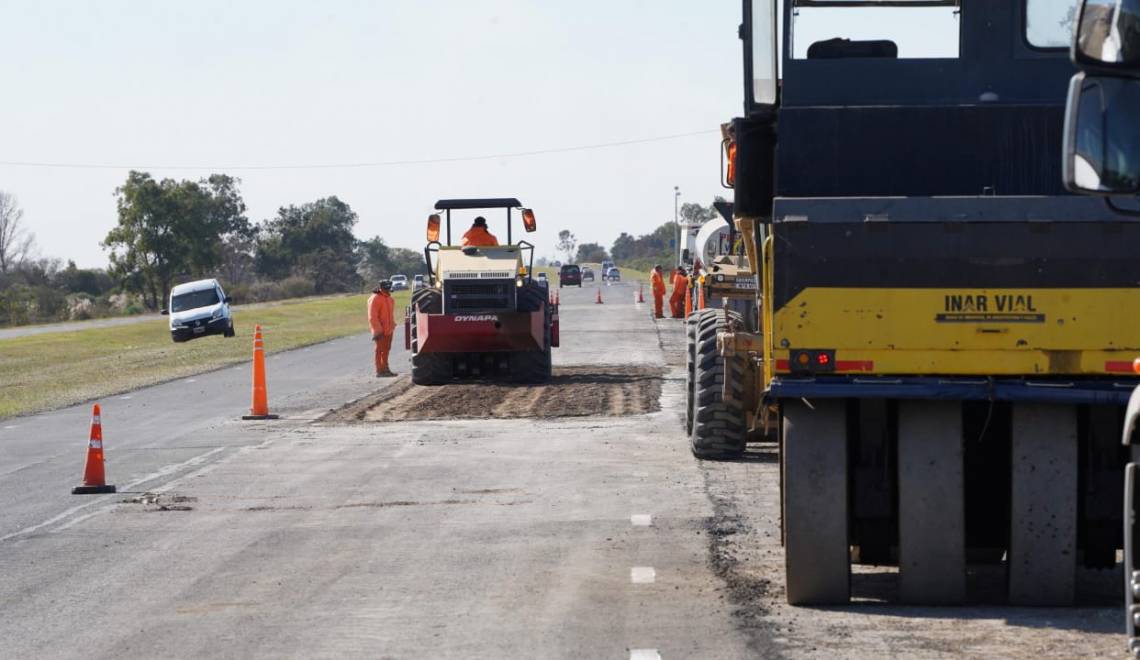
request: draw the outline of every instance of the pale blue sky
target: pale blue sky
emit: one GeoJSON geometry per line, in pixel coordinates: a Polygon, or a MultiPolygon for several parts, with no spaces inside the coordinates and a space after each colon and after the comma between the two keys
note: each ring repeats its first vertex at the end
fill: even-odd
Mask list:
{"type": "MultiPolygon", "coordinates": [[[[278,206],[336,194],[360,214],[357,236],[381,235],[394,245],[422,248],[424,218],[437,197],[517,196],[538,214],[540,254],[551,253],[557,230],[568,227],[582,239],[610,244],[620,231],[644,232],[673,217],[672,187],[679,184],[685,201],[707,202],[723,192],[718,183],[718,124],[740,113],[742,80],[738,1],[525,2],[521,0],[180,2],[0,0],[0,160],[147,166],[156,177],[197,178],[207,170],[161,169],[157,165],[232,165],[348,163],[491,154],[590,144],[709,130],[708,135],[595,151],[474,162],[359,169],[225,171],[240,177],[252,220],[270,217],[278,206]]],[[[82,266],[104,265],[106,255],[97,244],[116,221],[113,192],[127,170],[0,167],[0,188],[18,196],[44,255],[75,259],[82,266]]]]}
{"type": "MultiPolygon", "coordinates": [[[[425,217],[439,197],[516,196],[536,210],[540,231],[530,238],[550,257],[560,228],[608,246],[620,232],[643,233],[673,218],[673,185],[681,186],[684,201],[707,202],[726,191],[719,186],[719,124],[741,113],[740,0],[581,0],[574,3],[549,0],[198,0],[191,2],[128,0],[0,0],[0,161],[127,165],[143,168],[157,177],[197,178],[216,170],[239,176],[252,220],[270,218],[278,207],[336,194],[359,212],[358,237],[383,236],[390,244],[420,249],[425,217]],[[333,169],[245,170],[231,166],[324,164],[414,160],[513,153],[699,132],[708,133],[665,141],[588,151],[425,165],[333,169]],[[192,164],[211,169],[173,169],[192,164]]],[[[107,257],[98,244],[116,221],[113,189],[125,179],[127,169],[30,168],[0,165],[0,189],[17,195],[43,255],[74,259],[83,266],[101,266],[107,257]]],[[[946,10],[874,10],[819,10],[800,19],[797,45],[835,36],[896,39],[902,55],[954,54],[957,22],[946,10]]],[[[1050,28],[1075,0],[1030,0],[1036,23],[1050,28]]]]}

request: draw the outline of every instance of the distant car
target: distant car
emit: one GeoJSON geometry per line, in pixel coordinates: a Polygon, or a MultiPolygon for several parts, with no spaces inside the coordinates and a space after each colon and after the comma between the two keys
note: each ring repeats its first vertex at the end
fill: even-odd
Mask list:
{"type": "Polygon", "coordinates": [[[592,282],[595,281],[595,274],[592,268],[586,267],[581,267],[581,277],[583,282],[588,281],[592,282]]]}
{"type": "Polygon", "coordinates": [[[579,266],[572,264],[561,265],[560,274],[560,287],[577,285],[578,287],[582,287],[582,278],[579,266]]]}
{"type": "Polygon", "coordinates": [[[402,274],[391,275],[390,281],[393,291],[400,290],[407,290],[409,286],[407,276],[402,274]]]}
{"type": "Polygon", "coordinates": [[[428,285],[425,276],[422,274],[417,274],[413,276],[413,282],[412,286],[413,290],[418,290],[423,288],[427,288],[428,285]]]}
{"type": "Polygon", "coordinates": [[[607,272],[606,276],[609,281],[613,282],[617,282],[621,281],[620,273],[619,269],[615,267],[611,267],[607,272]]]}
{"type": "Polygon", "coordinates": [[[559,268],[563,265],[562,264],[561,262],[556,260],[557,261],[550,262],[550,266],[555,268],[559,268]]]}
{"type": "Polygon", "coordinates": [[[205,279],[177,285],[171,290],[168,307],[162,310],[162,314],[168,314],[172,340],[177,343],[204,336],[221,334],[225,337],[235,336],[230,306],[231,298],[225,294],[221,286],[216,279],[205,279]]]}
{"type": "Polygon", "coordinates": [[[537,275],[537,281],[541,286],[549,288],[549,281],[546,272],[539,272],[537,275]]]}
{"type": "Polygon", "coordinates": [[[600,269],[602,274],[602,280],[604,281],[608,278],[609,272],[611,268],[615,267],[614,261],[607,260],[602,262],[600,269]]]}

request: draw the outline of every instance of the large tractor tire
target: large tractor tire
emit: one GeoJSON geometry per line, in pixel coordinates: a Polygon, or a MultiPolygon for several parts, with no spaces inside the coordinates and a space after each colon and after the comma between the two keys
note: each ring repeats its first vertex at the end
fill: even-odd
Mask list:
{"type": "Polygon", "coordinates": [[[690,437],[691,450],[695,457],[703,459],[733,458],[745,451],[747,430],[744,411],[740,403],[744,399],[743,384],[743,365],[738,358],[727,360],[718,354],[716,340],[717,332],[739,330],[743,325],[742,319],[733,312],[721,309],[703,310],[697,320],[694,348],[692,422],[690,437]],[[724,400],[723,395],[726,381],[735,394],[732,400],[724,400]]]}
{"type": "Polygon", "coordinates": [[[544,345],[543,350],[511,352],[509,366],[512,381],[522,383],[544,383],[549,381],[552,375],[552,355],[551,340],[552,310],[548,303],[545,291],[535,283],[528,283],[519,290],[517,308],[519,312],[532,312],[544,310],[544,345]]]}
{"type": "MultiPolygon", "coordinates": [[[[452,377],[452,367],[450,358],[446,354],[434,353],[419,353],[417,330],[414,315],[411,324],[412,364],[412,382],[417,385],[439,385],[450,381],[452,377]]],[[[427,313],[442,313],[442,297],[440,291],[433,289],[422,289],[413,293],[411,300],[411,306],[427,313]]]]}
{"type": "Polygon", "coordinates": [[[692,434],[695,384],[695,365],[697,328],[702,317],[707,314],[711,315],[714,310],[704,309],[696,311],[685,319],[686,347],[686,379],[685,383],[686,397],[684,416],[684,426],[686,435],[692,434]]]}

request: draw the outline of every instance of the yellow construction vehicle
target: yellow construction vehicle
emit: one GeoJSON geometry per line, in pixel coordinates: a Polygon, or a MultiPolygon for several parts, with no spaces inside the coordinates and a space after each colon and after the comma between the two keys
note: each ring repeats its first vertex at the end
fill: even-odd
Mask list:
{"type": "Polygon", "coordinates": [[[897,593],[904,603],[965,602],[967,566],[988,564],[1004,568],[1009,603],[1067,605],[1075,599],[1078,568],[1114,568],[1122,540],[1120,475],[1128,454],[1120,444],[1125,405],[1137,379],[1130,367],[1140,348],[1140,259],[1140,222],[1118,215],[1097,200],[1066,193],[1061,172],[1066,83],[1075,70],[1068,59],[1072,6],[1041,0],[933,0],[927,1],[744,0],[745,116],[735,120],[726,144],[735,191],[734,222],[759,277],[758,332],[728,312],[702,312],[703,333],[716,335],[717,358],[690,380],[690,419],[720,419],[721,426],[691,426],[697,455],[740,453],[746,433],[770,421],[778,430],[787,598],[793,604],[846,603],[851,595],[851,563],[898,566],[897,593]]]}

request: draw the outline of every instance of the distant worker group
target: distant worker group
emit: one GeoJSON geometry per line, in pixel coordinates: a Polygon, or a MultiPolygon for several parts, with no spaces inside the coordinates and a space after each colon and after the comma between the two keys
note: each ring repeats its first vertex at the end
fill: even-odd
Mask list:
{"type": "MultiPolygon", "coordinates": [[[[669,282],[672,286],[672,290],[669,300],[670,316],[675,319],[684,319],[696,304],[691,297],[690,287],[699,279],[699,266],[694,265],[691,277],[682,265],[673,270],[669,277],[669,282]]],[[[658,264],[654,266],[650,276],[651,290],[654,302],[654,318],[664,318],[664,300],[667,290],[667,286],[662,266],[658,264]]]]}

